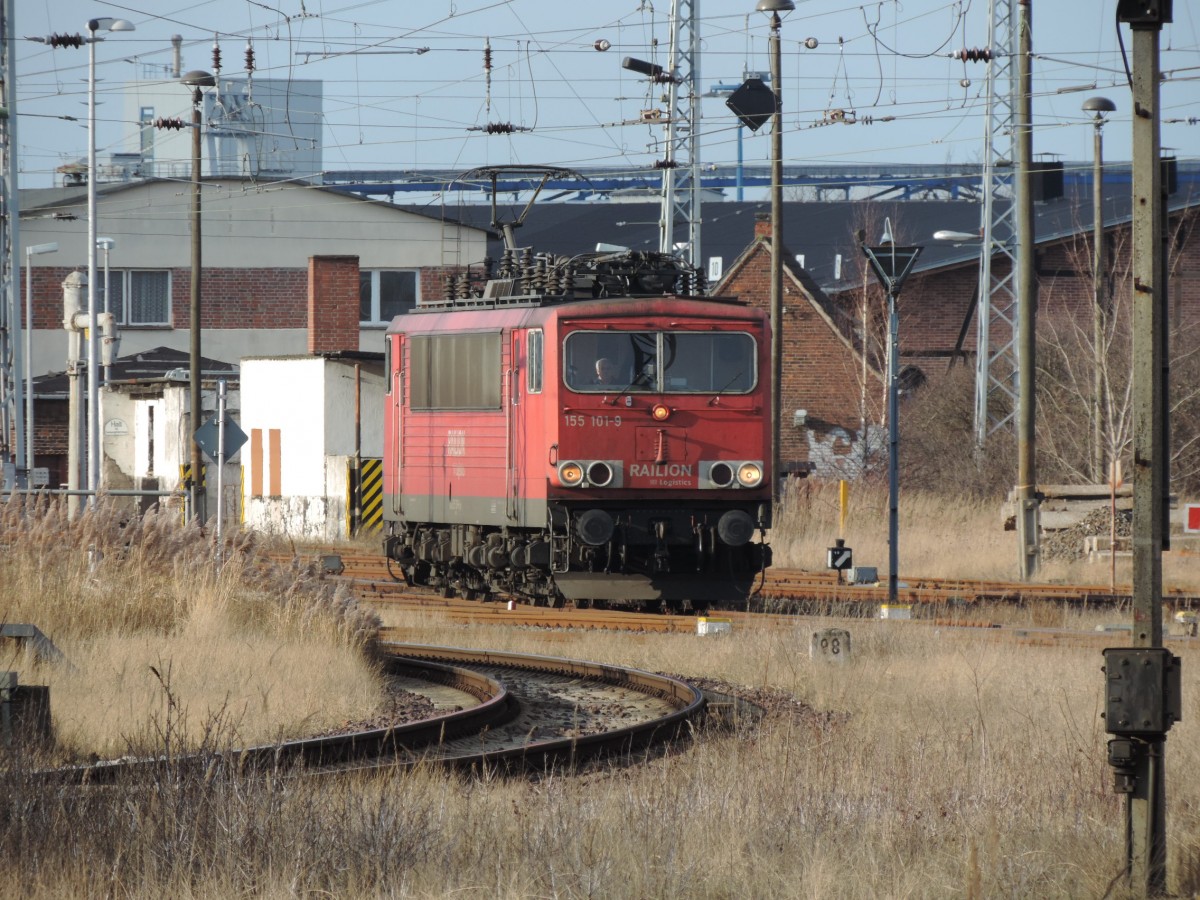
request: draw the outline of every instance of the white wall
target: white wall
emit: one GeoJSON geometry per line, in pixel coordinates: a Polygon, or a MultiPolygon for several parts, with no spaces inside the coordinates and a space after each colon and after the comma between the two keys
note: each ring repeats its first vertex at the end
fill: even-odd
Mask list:
{"type": "MultiPolygon", "coordinates": [[[[247,446],[242,452],[245,526],[297,538],[331,540],[346,537],[348,482],[347,473],[354,450],[354,362],[307,357],[267,358],[244,358],[241,369],[242,428],[248,435],[260,428],[264,443],[263,459],[257,464],[247,446]],[[263,495],[270,493],[270,429],[279,429],[281,496],[251,496],[256,464],[262,466],[263,495]]],[[[362,363],[361,368],[361,452],[366,458],[382,455],[383,380],[381,363],[362,363]]]]}

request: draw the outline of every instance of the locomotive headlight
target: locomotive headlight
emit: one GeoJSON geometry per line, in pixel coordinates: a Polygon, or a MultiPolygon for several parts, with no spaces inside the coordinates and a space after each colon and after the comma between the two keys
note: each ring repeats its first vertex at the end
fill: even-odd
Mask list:
{"type": "Polygon", "coordinates": [[[763,471],[759,464],[752,462],[744,462],[738,467],[737,474],[738,482],[745,487],[756,487],[762,482],[763,476],[763,471]]]}
{"type": "Polygon", "coordinates": [[[584,469],[579,463],[571,461],[558,463],[558,474],[560,483],[565,487],[574,487],[581,484],[584,476],[584,469]]]}
{"type": "Polygon", "coordinates": [[[729,464],[723,462],[719,462],[712,465],[709,471],[709,478],[715,486],[723,488],[731,486],[735,477],[733,469],[729,464]]]}
{"type": "Polygon", "coordinates": [[[588,481],[591,486],[596,487],[605,487],[611,484],[613,480],[614,474],[612,467],[606,462],[602,461],[596,461],[589,464],[587,470],[588,481]]]}
{"type": "Polygon", "coordinates": [[[653,406],[651,412],[652,417],[655,421],[662,422],[668,420],[671,414],[671,410],[666,404],[658,403],[653,406]]]}

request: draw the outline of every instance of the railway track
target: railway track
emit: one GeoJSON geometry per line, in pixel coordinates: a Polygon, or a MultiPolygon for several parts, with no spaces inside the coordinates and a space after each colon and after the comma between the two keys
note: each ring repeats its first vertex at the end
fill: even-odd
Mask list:
{"type": "Polygon", "coordinates": [[[462,768],[512,771],[570,767],[594,757],[624,755],[688,736],[691,725],[707,714],[707,700],[701,690],[677,679],[627,668],[573,660],[490,651],[385,643],[381,647],[388,674],[402,680],[412,691],[428,692],[442,712],[430,718],[375,729],[225,751],[104,761],[40,773],[39,778],[53,784],[106,784],[120,782],[177,781],[189,776],[211,778],[218,772],[340,774],[375,767],[407,768],[424,763],[462,768]]]}
{"type": "MultiPolygon", "coordinates": [[[[962,611],[985,603],[1022,604],[1040,602],[1099,609],[1127,604],[1132,600],[1129,588],[1120,586],[1115,592],[1107,585],[1084,585],[953,579],[909,578],[902,582],[897,593],[897,603],[962,611]]],[[[840,582],[836,572],[772,568],[767,570],[752,605],[759,610],[786,612],[820,612],[834,610],[854,615],[888,601],[887,585],[851,585],[840,582]]],[[[315,560],[337,560],[326,570],[349,583],[364,600],[386,604],[412,604],[442,608],[452,615],[464,606],[460,599],[412,589],[392,579],[381,554],[315,550],[305,554],[315,560]]],[[[1194,609],[1200,607],[1199,595],[1177,590],[1164,590],[1163,601],[1173,609],[1194,609]]],[[[692,617],[647,617],[643,619],[664,619],[663,626],[645,625],[646,630],[673,631],[695,626],[692,617]]],[[[471,604],[475,608],[505,609],[504,604],[471,604]]],[[[537,621],[551,620],[563,611],[550,611],[550,616],[536,616],[537,621]]],[[[577,624],[577,611],[568,615],[577,624]]]]}

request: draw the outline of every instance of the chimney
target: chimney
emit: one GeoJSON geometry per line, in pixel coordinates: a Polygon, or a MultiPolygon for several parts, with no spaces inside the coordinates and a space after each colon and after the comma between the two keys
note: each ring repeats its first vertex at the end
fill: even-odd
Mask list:
{"type": "Polygon", "coordinates": [[[770,217],[770,213],[766,211],[759,211],[755,213],[754,230],[754,234],[755,238],[770,238],[772,233],[770,217]]]}
{"type": "Polygon", "coordinates": [[[355,351],[359,349],[360,294],[359,279],[359,258],[355,256],[311,256],[309,260],[308,295],[308,352],[314,354],[355,351]]]}
{"type": "Polygon", "coordinates": [[[182,36],[178,34],[172,36],[171,41],[173,49],[173,65],[172,78],[176,80],[180,79],[182,66],[181,61],[181,54],[182,36]]]}

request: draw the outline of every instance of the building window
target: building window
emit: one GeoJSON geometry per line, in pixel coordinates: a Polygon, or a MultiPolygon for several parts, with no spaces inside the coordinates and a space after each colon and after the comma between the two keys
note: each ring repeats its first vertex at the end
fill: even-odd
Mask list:
{"type": "MultiPolygon", "coordinates": [[[[108,274],[109,289],[112,293],[104,307],[116,316],[119,323],[130,326],[148,325],[169,326],[171,322],[171,285],[170,272],[165,270],[110,270],[108,274]]],[[[99,271],[102,289],[104,273],[99,271]]]]}
{"type": "Polygon", "coordinates": [[[365,324],[388,324],[397,315],[411,311],[418,303],[418,279],[416,270],[360,270],[360,323],[365,324]]]}

